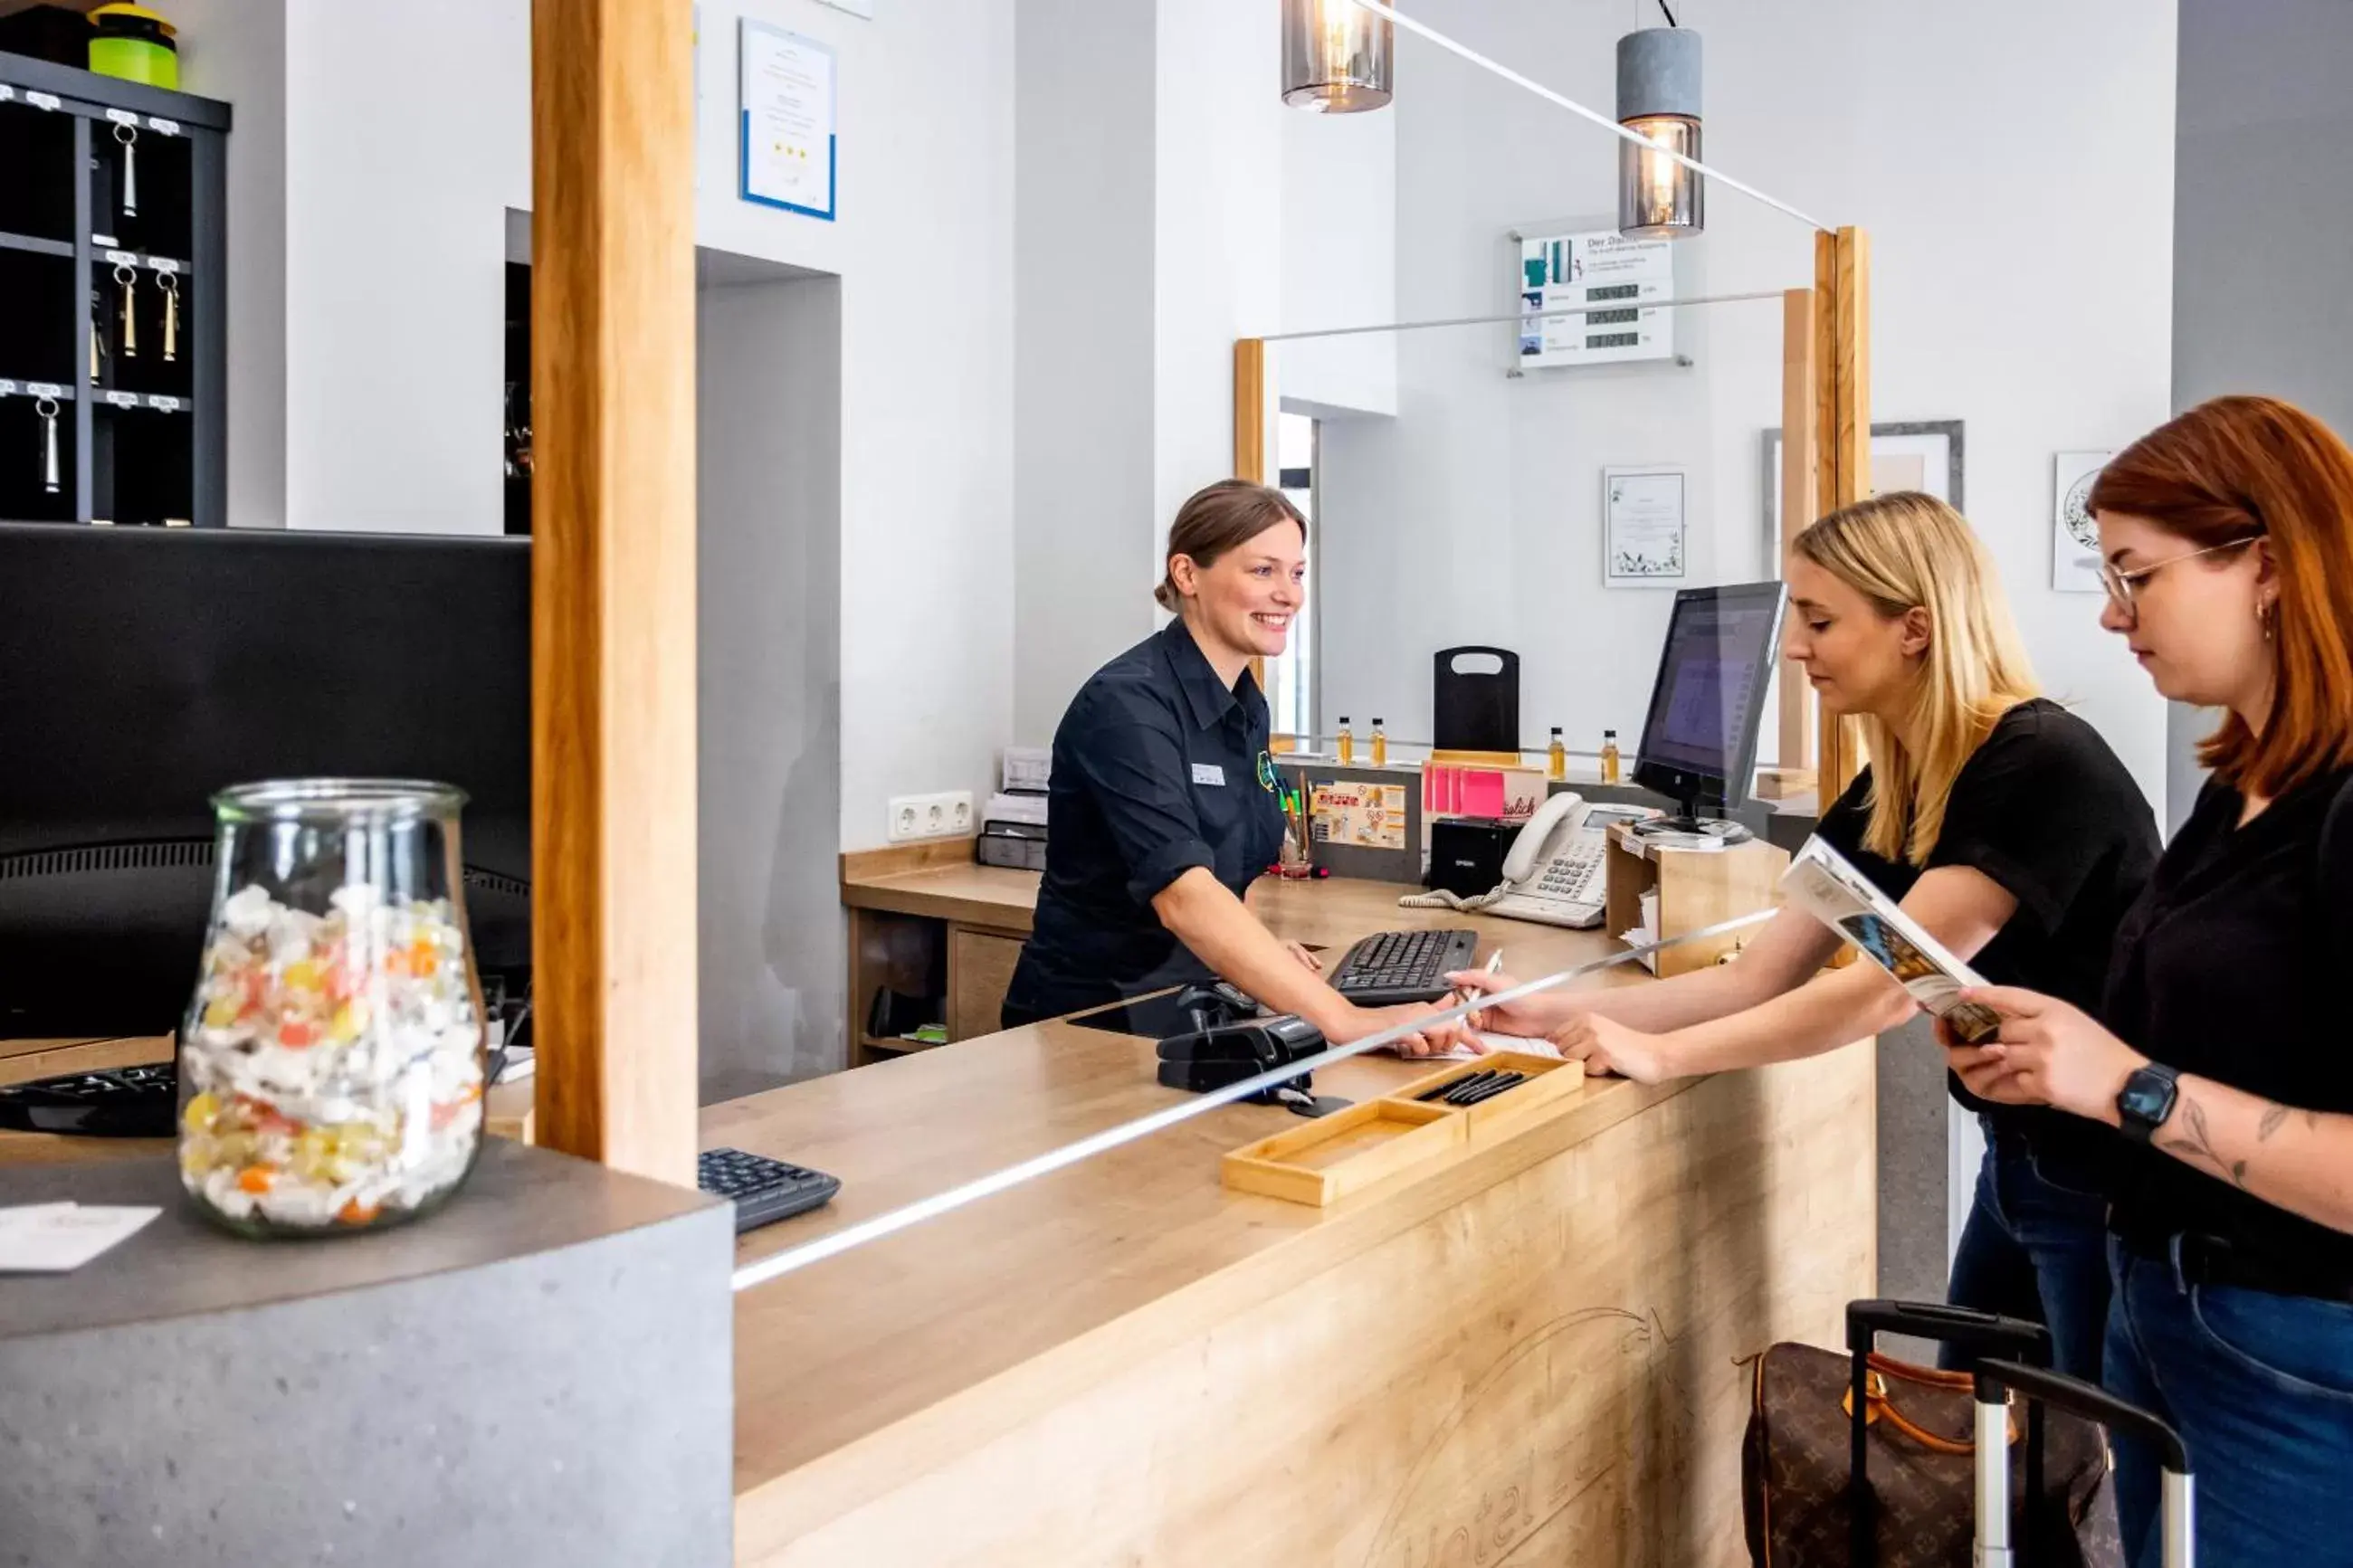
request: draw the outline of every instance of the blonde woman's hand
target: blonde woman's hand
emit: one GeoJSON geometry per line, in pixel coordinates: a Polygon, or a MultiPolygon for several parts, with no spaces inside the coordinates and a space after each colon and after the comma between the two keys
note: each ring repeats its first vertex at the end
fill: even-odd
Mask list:
{"type": "Polygon", "coordinates": [[[1588,1014],[1576,1016],[1550,1036],[1565,1059],[1584,1062],[1588,1072],[1619,1076],[1647,1084],[1682,1076],[1675,1063],[1672,1037],[1643,1034],[1603,1017],[1588,1014]]]}

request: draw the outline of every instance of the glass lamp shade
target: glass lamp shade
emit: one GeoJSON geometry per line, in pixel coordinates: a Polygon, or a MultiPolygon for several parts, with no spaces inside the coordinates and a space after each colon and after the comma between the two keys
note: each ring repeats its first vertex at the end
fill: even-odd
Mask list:
{"type": "MultiPolygon", "coordinates": [[[[1619,227],[1628,237],[1671,238],[1698,234],[1704,228],[1704,178],[1653,149],[1621,140],[1620,143],[1619,227]]],[[[1697,120],[1678,116],[1646,116],[1622,121],[1629,128],[1696,161],[1701,157],[1701,126],[1697,120]]]]}
{"type": "Polygon", "coordinates": [[[1392,24],[1344,0],[1282,0],[1283,101],[1314,112],[1347,113],[1380,109],[1391,101],[1394,48],[1392,24]]]}

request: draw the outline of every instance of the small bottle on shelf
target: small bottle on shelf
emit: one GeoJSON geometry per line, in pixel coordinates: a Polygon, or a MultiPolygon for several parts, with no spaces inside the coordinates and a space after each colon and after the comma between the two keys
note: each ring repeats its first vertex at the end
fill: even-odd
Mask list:
{"type": "Polygon", "coordinates": [[[1550,740],[1547,751],[1546,777],[1552,781],[1565,780],[1567,775],[1566,755],[1562,728],[1554,726],[1550,731],[1550,740]]]}
{"type": "Polygon", "coordinates": [[[1354,744],[1349,718],[1344,715],[1339,718],[1336,737],[1336,755],[1338,763],[1343,766],[1352,765],[1354,758],[1354,744]]]}
{"type": "Polygon", "coordinates": [[[1620,783],[1620,755],[1614,729],[1604,731],[1604,740],[1600,759],[1600,777],[1602,783],[1612,784],[1620,783]]]}
{"type": "Polygon", "coordinates": [[[1377,768],[1387,766],[1387,740],[1382,720],[1377,716],[1372,721],[1371,740],[1371,765],[1377,768]]]}

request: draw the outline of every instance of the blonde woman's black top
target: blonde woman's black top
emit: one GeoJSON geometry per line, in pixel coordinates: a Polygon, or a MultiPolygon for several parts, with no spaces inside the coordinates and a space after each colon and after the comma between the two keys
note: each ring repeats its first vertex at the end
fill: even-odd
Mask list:
{"type": "MultiPolygon", "coordinates": [[[[2120,923],[2148,881],[2161,842],[2150,806],[2120,761],[2091,725],[2053,701],[2036,698],[2010,708],[1964,764],[1952,787],[1939,837],[1921,866],[1887,858],[1862,848],[1870,818],[1871,771],[1867,767],[1823,816],[1817,832],[1892,898],[1901,900],[1926,870],[1949,866],[1972,867],[2012,896],[2018,908],[1995,936],[1969,963],[1989,983],[2031,988],[2098,1014],[2120,923]]],[[[1954,1098],[2003,1127],[2029,1134],[2046,1175],[2089,1191],[2096,1185],[2111,1138],[2106,1128],[2048,1109],[1991,1106],[1947,1075],[1954,1098]]]]}

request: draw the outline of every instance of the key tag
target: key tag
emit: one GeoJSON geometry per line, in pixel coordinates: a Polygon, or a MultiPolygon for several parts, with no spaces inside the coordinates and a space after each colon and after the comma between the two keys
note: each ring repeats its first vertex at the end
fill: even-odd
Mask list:
{"type": "Polygon", "coordinates": [[[43,487],[46,494],[58,494],[60,489],[60,466],[57,426],[59,404],[55,398],[41,397],[35,403],[37,416],[44,422],[43,448],[43,487]]]}
{"type": "Polygon", "coordinates": [[[136,268],[119,263],[112,271],[122,290],[121,306],[121,326],[119,352],[121,359],[136,358],[135,308],[134,289],[137,274],[136,268]]]}
{"type": "Polygon", "coordinates": [[[167,363],[175,363],[178,331],[178,311],[180,290],[176,273],[165,272],[159,276],[158,283],[164,296],[164,319],[163,360],[167,363]]]}
{"type": "Polygon", "coordinates": [[[135,142],[138,133],[132,126],[117,122],[113,128],[113,136],[122,147],[122,184],[121,210],[124,216],[137,216],[137,195],[135,160],[135,142]]]}

